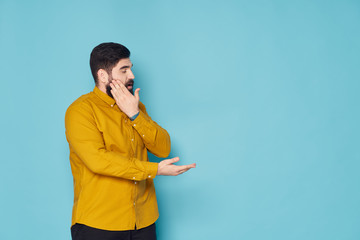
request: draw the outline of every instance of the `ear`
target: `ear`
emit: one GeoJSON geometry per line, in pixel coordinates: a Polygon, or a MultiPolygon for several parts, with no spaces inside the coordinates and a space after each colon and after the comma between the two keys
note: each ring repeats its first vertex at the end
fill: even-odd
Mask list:
{"type": "Polygon", "coordinates": [[[98,79],[98,81],[104,83],[105,85],[108,81],[108,73],[103,69],[99,69],[97,73],[98,79]]]}

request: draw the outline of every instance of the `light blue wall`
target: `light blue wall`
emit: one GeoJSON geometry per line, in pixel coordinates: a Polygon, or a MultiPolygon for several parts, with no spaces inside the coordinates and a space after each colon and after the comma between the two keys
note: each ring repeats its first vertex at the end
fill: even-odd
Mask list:
{"type": "Polygon", "coordinates": [[[180,156],[182,164],[197,162],[198,168],[178,177],[157,177],[156,184],[161,217],[158,222],[158,240],[238,239],[255,240],[274,239],[279,240],[360,239],[360,140],[359,114],[360,93],[360,1],[327,1],[111,1],[32,1],[0,0],[1,127],[0,224],[0,239],[9,240],[16,239],[57,240],[70,239],[70,225],[73,194],[67,144],[64,133],[64,113],[69,104],[79,96],[92,90],[94,86],[88,63],[91,49],[101,42],[112,41],[123,43],[131,50],[137,87],[141,87],[141,97],[153,119],[169,131],[173,145],[171,156],[180,156]]]}

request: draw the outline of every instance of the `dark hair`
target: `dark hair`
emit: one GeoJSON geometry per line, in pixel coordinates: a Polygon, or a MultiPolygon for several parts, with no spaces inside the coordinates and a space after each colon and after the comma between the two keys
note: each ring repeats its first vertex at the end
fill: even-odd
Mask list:
{"type": "Polygon", "coordinates": [[[96,85],[98,80],[97,73],[99,69],[103,69],[107,71],[108,74],[111,74],[111,71],[114,66],[119,62],[119,60],[130,57],[130,51],[124,46],[120,44],[111,42],[107,42],[109,43],[102,43],[95,47],[92,51],[90,57],[90,66],[92,74],[96,85]]]}

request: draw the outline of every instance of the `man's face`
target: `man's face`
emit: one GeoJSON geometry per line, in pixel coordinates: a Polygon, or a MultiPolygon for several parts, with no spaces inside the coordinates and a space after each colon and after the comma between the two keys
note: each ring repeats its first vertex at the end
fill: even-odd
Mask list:
{"type": "Polygon", "coordinates": [[[125,85],[125,86],[129,91],[129,92],[133,94],[133,90],[134,80],[135,77],[131,69],[133,65],[129,58],[125,58],[120,60],[111,71],[108,78],[108,82],[106,85],[106,90],[107,94],[111,97],[113,97],[111,93],[111,88],[110,83],[114,80],[118,80],[125,85]]]}

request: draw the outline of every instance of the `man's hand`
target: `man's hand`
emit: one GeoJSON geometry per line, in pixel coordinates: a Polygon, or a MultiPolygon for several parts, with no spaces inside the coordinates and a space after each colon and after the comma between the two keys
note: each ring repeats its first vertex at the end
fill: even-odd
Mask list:
{"type": "Polygon", "coordinates": [[[126,87],[121,82],[117,80],[113,80],[110,84],[111,88],[112,88],[111,92],[117,104],[121,111],[123,111],[129,118],[135,115],[139,112],[139,93],[140,89],[138,87],[135,91],[133,96],[126,87]]]}
{"type": "Polygon", "coordinates": [[[174,163],[178,161],[179,161],[179,157],[175,157],[175,158],[163,160],[158,164],[158,168],[157,175],[176,176],[185,172],[192,168],[196,168],[196,164],[195,163],[188,165],[179,166],[172,164],[174,163]]]}

